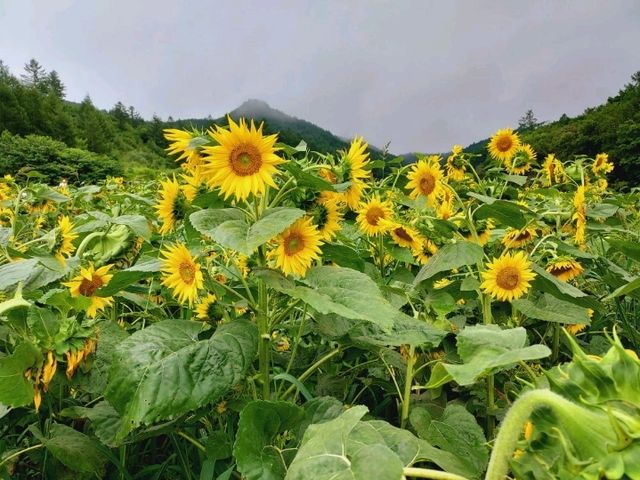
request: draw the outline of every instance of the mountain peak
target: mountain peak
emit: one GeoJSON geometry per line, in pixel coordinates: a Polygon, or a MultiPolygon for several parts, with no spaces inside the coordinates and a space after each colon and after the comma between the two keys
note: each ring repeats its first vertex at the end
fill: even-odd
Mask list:
{"type": "Polygon", "coordinates": [[[291,119],[293,118],[278,110],[273,108],[265,101],[258,99],[248,99],[230,113],[233,118],[239,117],[250,118],[258,120],[267,119],[278,119],[280,120],[291,119]]]}

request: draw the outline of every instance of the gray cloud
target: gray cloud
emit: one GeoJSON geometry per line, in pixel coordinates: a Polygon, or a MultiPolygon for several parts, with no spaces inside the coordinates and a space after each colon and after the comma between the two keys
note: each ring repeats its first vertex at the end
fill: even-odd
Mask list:
{"type": "Polygon", "coordinates": [[[93,0],[0,0],[0,56],[16,74],[31,56],[61,74],[71,100],[79,100],[88,92],[96,105],[109,109],[117,100],[134,106],[144,115],[184,117],[220,116],[248,98],[261,98],[280,110],[316,123],[342,136],[362,135],[370,142],[380,146],[391,140],[392,152],[445,150],[455,143],[466,145],[506,126],[513,126],[526,109],[532,108],[540,120],[552,120],[564,113],[575,115],[615,94],[640,67],[640,3],[635,0],[606,2],[596,0],[524,1],[317,1],[93,0]]]}

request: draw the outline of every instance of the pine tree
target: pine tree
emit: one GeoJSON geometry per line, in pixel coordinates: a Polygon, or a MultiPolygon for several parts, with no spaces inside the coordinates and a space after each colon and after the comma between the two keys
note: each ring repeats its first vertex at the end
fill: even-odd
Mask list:
{"type": "Polygon", "coordinates": [[[46,71],[40,64],[37,60],[32,58],[29,63],[25,64],[24,69],[25,73],[21,75],[21,79],[25,85],[38,88],[41,88],[46,85],[46,81],[47,77],[46,71]]]}
{"type": "Polygon", "coordinates": [[[530,109],[525,112],[524,116],[520,118],[519,123],[519,129],[522,130],[530,129],[534,128],[539,125],[538,119],[534,115],[533,111],[530,109]]]}
{"type": "Polygon", "coordinates": [[[47,84],[49,92],[53,94],[57,97],[61,99],[65,98],[65,92],[66,88],[62,82],[58,74],[54,69],[47,75],[47,84]]]}

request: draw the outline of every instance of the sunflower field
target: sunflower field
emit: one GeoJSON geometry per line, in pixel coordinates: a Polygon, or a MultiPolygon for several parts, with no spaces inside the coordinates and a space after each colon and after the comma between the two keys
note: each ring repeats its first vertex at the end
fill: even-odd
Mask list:
{"type": "Polygon", "coordinates": [[[425,156],[406,166],[399,157],[370,160],[367,142],[356,137],[347,150],[327,155],[280,143],[252,121],[228,119],[228,126],[201,131],[165,130],[169,154],[179,162],[179,169],[152,182],[110,177],[95,185],[52,187],[39,183],[35,171],[23,182],[6,175],[0,186],[0,479],[246,479],[250,480],[551,479],[640,479],[640,326],[640,194],[610,191],[606,178],[615,166],[608,156],[542,159],[510,129],[500,130],[490,140],[487,162],[455,145],[449,154],[425,156]]]}

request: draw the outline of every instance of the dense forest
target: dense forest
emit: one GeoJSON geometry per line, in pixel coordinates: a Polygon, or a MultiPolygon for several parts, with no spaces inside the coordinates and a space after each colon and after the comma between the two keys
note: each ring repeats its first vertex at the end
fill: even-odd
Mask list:
{"type": "MultiPolygon", "coordinates": [[[[64,83],[55,70],[47,71],[33,58],[18,78],[0,61],[0,174],[26,175],[32,169],[44,174],[49,182],[57,183],[62,177],[73,183],[91,182],[108,175],[153,175],[160,169],[174,168],[175,163],[163,153],[166,145],[162,132],[164,128],[194,128],[205,129],[211,125],[226,123],[225,117],[175,120],[170,117],[165,121],[155,115],[151,120],[144,120],[134,107],[118,102],[108,112],[95,107],[88,95],[80,104],[66,100],[64,83]]],[[[540,124],[530,110],[520,121],[518,130],[524,140],[532,145],[541,159],[549,153],[554,153],[563,160],[569,160],[579,153],[592,156],[605,151],[617,166],[611,178],[620,189],[640,185],[640,170],[634,167],[640,164],[640,71],[632,76],[630,83],[603,105],[586,109],[584,113],[573,118],[563,115],[558,121],[540,124]]],[[[347,141],[309,122],[288,115],[270,107],[260,100],[248,100],[229,114],[234,118],[244,116],[265,122],[265,133],[279,133],[279,140],[293,146],[305,139],[311,151],[332,152],[347,147],[347,141]]],[[[480,153],[485,158],[488,139],[469,145],[467,151],[480,153]]],[[[382,151],[372,147],[372,157],[383,157],[382,151]]],[[[416,155],[408,154],[405,161],[411,162],[416,155]]]]}

